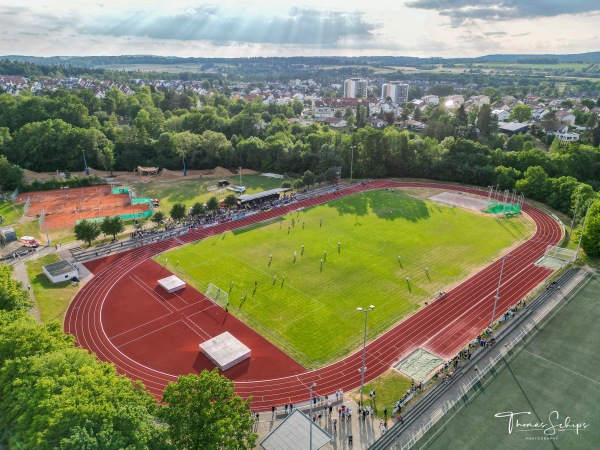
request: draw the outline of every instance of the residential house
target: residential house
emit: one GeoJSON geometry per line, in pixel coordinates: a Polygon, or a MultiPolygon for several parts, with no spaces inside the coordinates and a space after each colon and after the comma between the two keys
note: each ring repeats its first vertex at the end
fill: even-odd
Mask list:
{"type": "Polygon", "coordinates": [[[544,116],[550,112],[550,110],[544,107],[534,107],[532,110],[532,118],[537,121],[541,120],[544,116]]]}
{"type": "Polygon", "coordinates": [[[575,124],[576,116],[568,110],[561,110],[563,109],[556,111],[556,116],[558,120],[562,123],[566,123],[572,126],[576,125],[575,124]]]}
{"type": "Polygon", "coordinates": [[[342,118],[328,117],[323,120],[323,124],[336,128],[341,128],[347,126],[347,121],[342,118]]]}
{"type": "Polygon", "coordinates": [[[562,125],[557,129],[552,131],[548,131],[544,130],[548,135],[552,135],[558,138],[562,142],[574,142],[579,140],[579,133],[574,132],[570,132],[568,125],[562,125]]]}
{"type": "Polygon", "coordinates": [[[448,109],[456,109],[460,107],[465,101],[464,96],[460,95],[451,95],[444,98],[444,106],[448,109]]]}
{"type": "Polygon", "coordinates": [[[503,109],[495,109],[491,111],[491,114],[497,118],[498,122],[504,122],[508,120],[510,116],[509,112],[503,109]]]}
{"type": "Polygon", "coordinates": [[[378,118],[371,118],[367,120],[367,124],[375,128],[380,129],[384,128],[387,124],[387,122],[378,118]]]}
{"type": "Polygon", "coordinates": [[[425,124],[422,122],[410,119],[412,120],[406,120],[406,126],[410,129],[417,131],[422,130],[425,128],[425,124]]]}
{"type": "Polygon", "coordinates": [[[486,104],[490,105],[490,99],[488,96],[482,95],[478,95],[476,96],[472,96],[469,100],[469,104],[471,104],[475,106],[480,107],[486,104]]]}
{"type": "Polygon", "coordinates": [[[422,97],[421,99],[425,104],[429,104],[438,105],[440,100],[438,95],[429,94],[422,97]]]}

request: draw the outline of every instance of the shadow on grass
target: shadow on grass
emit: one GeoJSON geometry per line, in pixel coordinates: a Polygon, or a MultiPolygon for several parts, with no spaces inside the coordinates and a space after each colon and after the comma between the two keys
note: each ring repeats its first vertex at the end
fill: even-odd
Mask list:
{"type": "Polygon", "coordinates": [[[71,281],[67,281],[56,283],[51,283],[43,273],[35,276],[35,277],[32,281],[32,285],[36,285],[43,289],[47,290],[52,289],[63,289],[70,286],[71,281]]]}
{"type": "Polygon", "coordinates": [[[338,200],[327,203],[328,206],[337,209],[339,215],[355,215],[357,218],[368,215],[371,210],[378,218],[388,220],[394,220],[401,219],[415,222],[429,218],[429,211],[425,202],[421,200],[403,195],[394,195],[381,191],[373,193],[364,193],[342,198],[338,200]]]}
{"type": "Polygon", "coordinates": [[[261,222],[258,222],[243,228],[232,230],[231,231],[232,234],[237,235],[261,228],[278,222],[282,222],[286,219],[280,216],[261,222]]]}

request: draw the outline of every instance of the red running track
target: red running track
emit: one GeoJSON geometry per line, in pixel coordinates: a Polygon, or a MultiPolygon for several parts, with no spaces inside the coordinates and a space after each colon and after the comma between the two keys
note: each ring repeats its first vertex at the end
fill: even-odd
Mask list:
{"type": "MultiPolygon", "coordinates": [[[[200,230],[93,262],[88,266],[96,274],[75,297],[65,316],[64,331],[75,336],[79,345],[93,351],[99,359],[112,362],[120,372],[143,382],[149,391],[159,398],[168,382],[175,381],[178,375],[200,370],[206,365],[198,356],[197,346],[202,332],[212,336],[228,329],[236,330],[234,334],[247,327],[228,317],[221,327],[214,325],[222,319],[222,311],[211,310],[200,298],[201,294],[188,288],[190,298],[159,298],[165,292],[156,290],[152,283],[161,267],[149,260],[153,255],[180,245],[318,204],[361,191],[391,187],[424,187],[467,192],[484,195],[484,191],[429,183],[404,183],[379,180],[365,185],[354,186],[341,192],[325,195],[210,228],[200,230]],[[144,298],[152,297],[154,312],[144,310],[141,314],[139,289],[145,290],[144,298]],[[115,317],[109,317],[102,309],[110,306],[119,312],[115,317]],[[146,326],[151,334],[160,333],[149,339],[143,331],[146,326]],[[192,320],[195,314],[206,314],[201,321],[192,320]],[[159,334],[168,329],[178,331],[174,334],[159,334]],[[185,308],[193,309],[189,315],[185,308]],[[195,296],[194,305],[189,301],[195,296]]],[[[365,381],[371,381],[419,347],[446,359],[452,357],[489,325],[501,266],[500,258],[451,290],[441,299],[434,301],[367,345],[365,381]]],[[[317,381],[317,395],[331,394],[341,388],[347,391],[359,387],[362,352],[358,351],[344,359],[324,368],[308,372],[263,340],[259,344],[267,349],[234,374],[225,373],[235,380],[236,392],[243,397],[253,396],[252,408],[260,411],[269,410],[271,405],[307,402],[310,383],[317,381]]],[[[525,203],[522,210],[534,220],[537,228],[532,238],[511,251],[511,256],[505,262],[497,314],[501,314],[545,280],[553,271],[534,264],[544,253],[548,245],[556,245],[562,238],[562,228],[551,216],[525,203]]],[[[165,276],[171,274],[163,268],[165,276]]],[[[147,309],[149,303],[141,303],[147,309]]]]}

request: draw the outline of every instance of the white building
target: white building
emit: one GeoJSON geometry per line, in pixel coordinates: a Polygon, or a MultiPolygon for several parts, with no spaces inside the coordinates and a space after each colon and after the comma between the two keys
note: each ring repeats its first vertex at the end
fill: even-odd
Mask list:
{"type": "Polygon", "coordinates": [[[389,97],[391,98],[393,103],[398,104],[406,103],[408,99],[409,84],[398,81],[392,81],[382,85],[381,99],[385,99],[389,97]]]}
{"type": "Polygon", "coordinates": [[[344,80],[344,98],[354,98],[361,97],[366,98],[368,93],[368,80],[360,78],[352,78],[344,80]]]}
{"type": "Polygon", "coordinates": [[[574,142],[579,140],[579,133],[569,131],[569,127],[566,125],[562,125],[556,130],[552,131],[548,131],[544,130],[548,135],[552,135],[558,138],[562,142],[574,142]]]}
{"type": "Polygon", "coordinates": [[[429,94],[422,97],[421,100],[427,104],[429,104],[438,105],[440,100],[438,95],[429,94]]]}
{"type": "Polygon", "coordinates": [[[492,115],[496,116],[498,121],[500,122],[504,122],[508,120],[510,116],[509,112],[503,109],[495,109],[491,111],[492,115]]]}
{"type": "Polygon", "coordinates": [[[561,123],[565,123],[569,125],[574,126],[575,124],[576,116],[569,111],[567,110],[559,110],[557,111],[556,112],[556,116],[561,123]]]}
{"type": "Polygon", "coordinates": [[[63,260],[61,261],[43,266],[42,271],[52,283],[56,283],[68,281],[74,278],[78,278],[78,272],[76,268],[67,261],[63,260]]]}

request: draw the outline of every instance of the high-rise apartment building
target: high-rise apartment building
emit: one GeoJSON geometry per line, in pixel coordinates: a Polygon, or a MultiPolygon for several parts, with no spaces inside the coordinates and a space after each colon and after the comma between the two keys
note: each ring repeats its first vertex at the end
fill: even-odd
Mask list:
{"type": "Polygon", "coordinates": [[[381,98],[385,99],[389,96],[395,104],[400,104],[404,103],[408,101],[408,95],[409,85],[406,83],[398,81],[392,81],[382,85],[382,89],[381,98]]]}
{"type": "Polygon", "coordinates": [[[345,80],[344,85],[344,91],[343,98],[357,98],[359,97],[366,98],[368,93],[368,82],[366,79],[358,78],[351,78],[345,80]]]}

